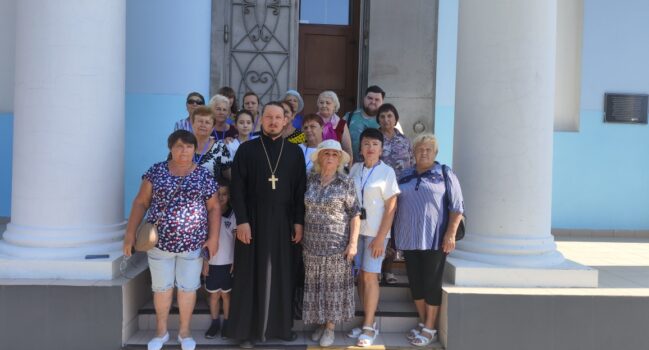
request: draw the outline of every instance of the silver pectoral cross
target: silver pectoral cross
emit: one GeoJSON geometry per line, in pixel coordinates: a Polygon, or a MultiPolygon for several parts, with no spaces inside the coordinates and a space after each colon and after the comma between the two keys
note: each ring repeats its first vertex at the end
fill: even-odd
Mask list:
{"type": "Polygon", "coordinates": [[[275,190],[276,188],[276,182],[280,180],[273,174],[272,175],[269,179],[268,177],[268,181],[272,183],[272,190],[275,190]]]}

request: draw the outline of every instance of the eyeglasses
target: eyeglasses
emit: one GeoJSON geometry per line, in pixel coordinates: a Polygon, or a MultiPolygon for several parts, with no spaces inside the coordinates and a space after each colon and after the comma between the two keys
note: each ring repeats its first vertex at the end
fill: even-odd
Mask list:
{"type": "Polygon", "coordinates": [[[195,105],[204,105],[204,102],[200,100],[189,99],[186,103],[188,104],[195,105]]]}

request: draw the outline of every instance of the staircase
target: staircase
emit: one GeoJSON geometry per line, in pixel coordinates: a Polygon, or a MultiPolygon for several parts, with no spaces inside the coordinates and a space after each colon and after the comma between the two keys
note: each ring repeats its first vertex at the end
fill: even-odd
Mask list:
{"type": "MultiPolygon", "coordinates": [[[[405,337],[406,333],[417,324],[417,313],[411,298],[405,273],[397,274],[398,283],[391,285],[381,283],[380,292],[380,299],[376,316],[376,322],[380,332],[374,344],[370,349],[403,349],[418,348],[411,345],[405,337]]],[[[200,292],[191,325],[193,334],[199,349],[238,349],[238,343],[231,340],[219,338],[209,339],[204,338],[204,333],[211,323],[208,305],[200,292]]],[[[145,349],[148,341],[154,336],[155,328],[155,310],[151,301],[139,310],[138,319],[139,331],[128,340],[124,348],[130,350],[145,349]]],[[[270,339],[264,344],[256,344],[255,348],[289,349],[315,349],[319,348],[318,344],[309,339],[314,325],[305,325],[300,321],[296,320],[293,328],[298,334],[298,339],[292,342],[270,339]]],[[[362,324],[363,316],[362,305],[356,300],[356,317],[351,321],[336,326],[336,341],[330,349],[360,348],[355,347],[355,339],[348,338],[345,334],[352,328],[362,324]]],[[[176,339],[179,319],[177,307],[172,307],[169,319],[169,327],[171,339],[163,349],[180,349],[176,339]]],[[[442,349],[441,343],[433,343],[429,348],[442,349]]]]}

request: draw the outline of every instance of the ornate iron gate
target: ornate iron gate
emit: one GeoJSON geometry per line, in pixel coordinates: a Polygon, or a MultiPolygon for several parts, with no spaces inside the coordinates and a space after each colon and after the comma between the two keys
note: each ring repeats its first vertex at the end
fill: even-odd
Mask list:
{"type": "Polygon", "coordinates": [[[212,94],[223,86],[229,86],[234,89],[239,99],[248,91],[253,91],[259,95],[262,103],[280,98],[287,89],[297,87],[297,52],[298,0],[212,0],[212,52],[210,88],[212,94]]]}

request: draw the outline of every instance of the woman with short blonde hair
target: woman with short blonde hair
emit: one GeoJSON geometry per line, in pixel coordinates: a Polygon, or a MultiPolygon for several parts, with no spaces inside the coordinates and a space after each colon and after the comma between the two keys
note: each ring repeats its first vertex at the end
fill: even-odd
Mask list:
{"type": "Polygon", "coordinates": [[[414,143],[415,164],[412,168],[404,170],[399,180],[399,186],[401,193],[398,198],[394,226],[396,232],[395,239],[396,247],[403,251],[406,263],[406,268],[412,297],[419,315],[419,324],[409,332],[407,336],[413,346],[426,346],[437,339],[437,330],[434,329],[442,299],[442,279],[446,256],[455,249],[455,238],[464,210],[463,197],[458,179],[451,169],[435,161],[439,150],[437,140],[433,134],[422,134],[415,138],[414,143]]]}
{"type": "Polygon", "coordinates": [[[235,128],[227,123],[227,119],[230,113],[230,100],[225,96],[218,94],[212,97],[209,101],[209,107],[213,110],[216,120],[212,134],[215,140],[224,140],[227,138],[234,138],[237,134],[236,128],[235,128]]]}
{"type": "MultiPolygon", "coordinates": [[[[353,154],[352,149],[351,136],[346,122],[336,114],[340,107],[340,102],[335,92],[329,90],[321,92],[317,100],[318,112],[317,114],[321,117],[324,123],[323,130],[323,140],[333,139],[341,143],[343,149],[349,154],[353,154]]],[[[353,159],[350,158],[349,165],[353,164],[353,159]]]]}

